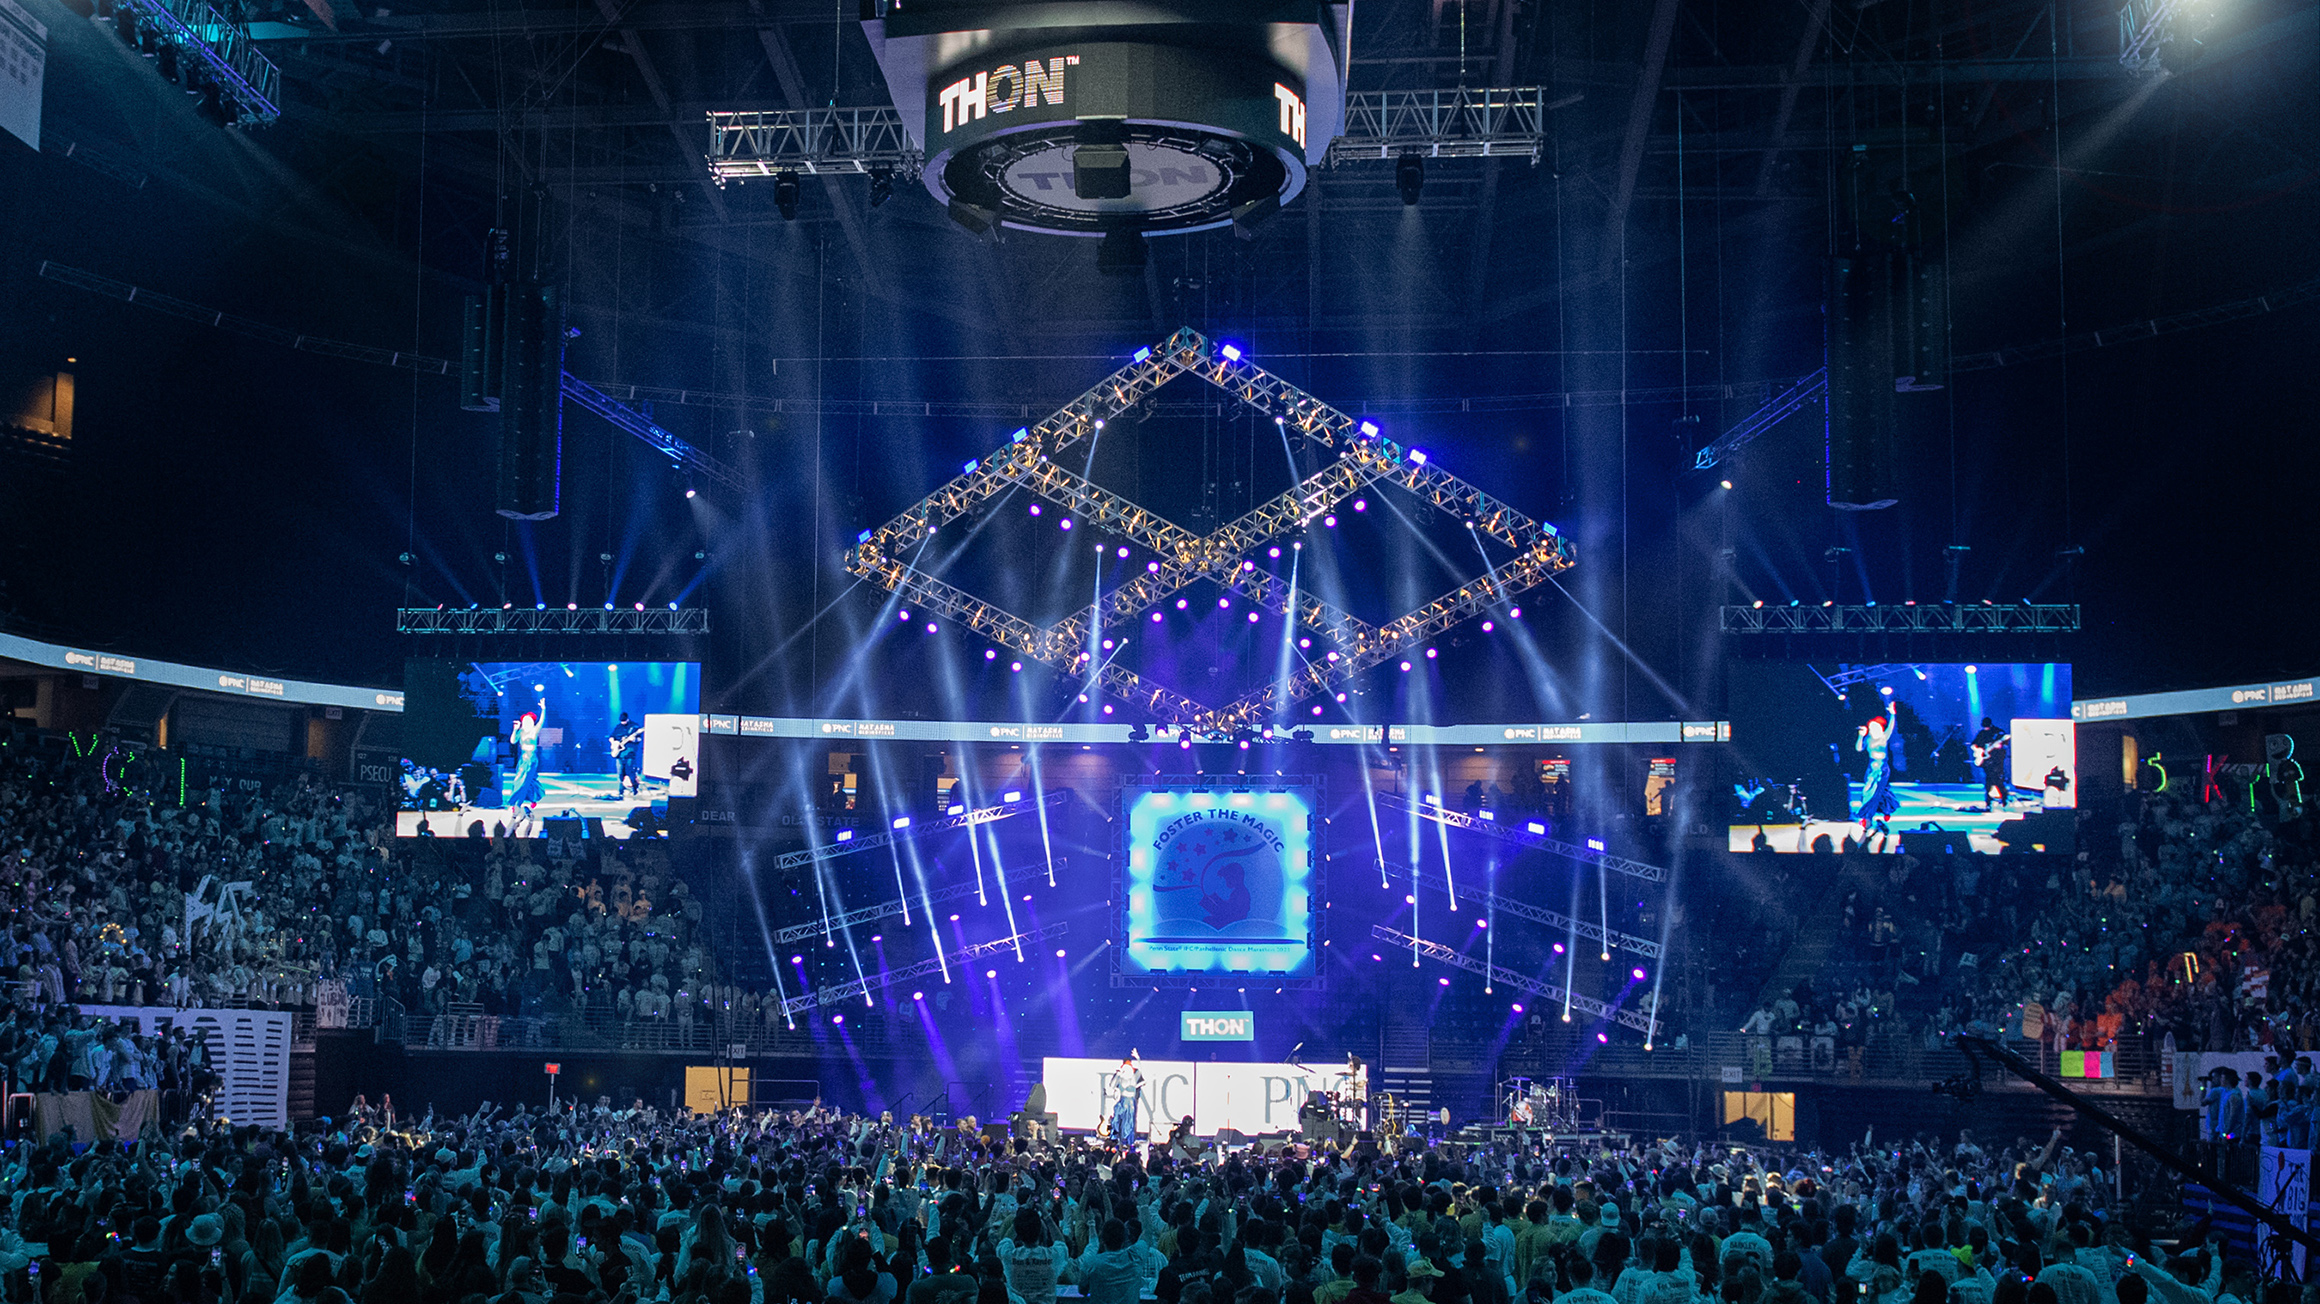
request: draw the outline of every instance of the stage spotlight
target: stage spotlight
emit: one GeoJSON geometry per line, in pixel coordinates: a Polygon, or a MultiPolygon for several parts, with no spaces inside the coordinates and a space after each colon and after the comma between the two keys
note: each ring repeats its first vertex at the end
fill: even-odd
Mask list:
{"type": "Polygon", "coordinates": [[[1522,615],[1521,607],[1511,607],[1507,613],[1510,619],[1520,619],[1522,615]]]}
{"type": "Polygon", "coordinates": [[[1438,649],[1430,647],[1426,649],[1424,654],[1427,659],[1437,659],[1438,655],[1438,649]]]}
{"type": "Polygon", "coordinates": [[[1115,229],[1105,234],[1099,242],[1097,254],[1097,269],[1100,275],[1115,276],[1127,276],[1142,273],[1148,257],[1142,232],[1132,229],[1115,229]]]}
{"type": "Polygon", "coordinates": [[[1158,611],[1151,612],[1151,621],[1154,623],[1161,623],[1163,619],[1162,613],[1158,611]]]}
{"type": "Polygon", "coordinates": [[[1446,976],[1438,979],[1439,985],[1446,987],[1449,985],[1449,980],[1446,976]]]}
{"type": "Polygon", "coordinates": [[[1338,519],[1333,513],[1324,517],[1323,522],[1326,528],[1335,528],[1338,523],[1338,519]]]}
{"type": "Polygon", "coordinates": [[[1067,517],[1059,520],[1059,529],[1063,531],[1070,531],[1073,527],[1073,521],[1067,517]]]}
{"type": "Polygon", "coordinates": [[[1494,622],[1486,619],[1481,626],[1482,631],[1486,633],[1494,632],[1495,626],[1494,622]]]}
{"type": "Polygon", "coordinates": [[[913,991],[912,996],[913,1001],[924,1001],[924,991],[913,991]]]}
{"type": "Polygon", "coordinates": [[[907,609],[900,609],[897,614],[897,618],[899,622],[906,623],[911,619],[911,612],[907,609]]]}
{"type": "Polygon", "coordinates": [[[1066,949],[1062,948],[1058,948],[1055,952],[1055,956],[1060,959],[1066,957],[1066,949]]]}
{"type": "Polygon", "coordinates": [[[1366,499],[1356,499],[1353,504],[1353,510],[1358,513],[1366,512],[1366,499]]]}
{"type": "Polygon", "coordinates": [[[1402,672],[1407,673],[1414,669],[1412,664],[1409,660],[1404,660],[1399,663],[1399,667],[1402,672]]]}
{"type": "Polygon", "coordinates": [[[832,1015],[831,1021],[833,1025],[842,1025],[845,1017],[841,1014],[832,1015]]]}
{"type": "Polygon", "coordinates": [[[1249,623],[1257,623],[1259,620],[1259,613],[1252,611],[1247,616],[1249,623]]]}
{"type": "Polygon", "coordinates": [[[1019,661],[1011,661],[1010,666],[1011,672],[1018,673],[1022,670],[1022,663],[1019,661]]]}
{"type": "Polygon", "coordinates": [[[874,208],[883,204],[893,193],[894,172],[891,167],[882,166],[871,168],[869,175],[869,205],[874,208]]]}
{"type": "Polygon", "coordinates": [[[1403,153],[1397,161],[1395,172],[1395,184],[1403,204],[1407,206],[1415,206],[1419,202],[1423,188],[1425,170],[1422,158],[1415,153],[1403,153]]]}
{"type": "Polygon", "coordinates": [[[797,215],[800,192],[798,177],[795,173],[785,171],[776,176],[774,188],[775,205],[785,221],[794,221],[797,215]]]}
{"type": "Polygon", "coordinates": [[[1639,966],[1632,969],[1631,972],[1634,979],[1641,981],[1647,978],[1646,970],[1639,966]]]}
{"type": "Polygon", "coordinates": [[[697,489],[689,485],[685,491],[685,497],[690,500],[697,497],[697,489]]]}
{"type": "Polygon", "coordinates": [[[1269,558],[1278,559],[1280,555],[1280,549],[1276,546],[1269,548],[1268,553],[1269,558]]]}
{"type": "Polygon", "coordinates": [[[1720,482],[1722,489],[1729,490],[1733,488],[1733,483],[1728,478],[1720,482]]]}
{"type": "Polygon", "coordinates": [[[1039,517],[1042,513],[1042,506],[1036,502],[1029,505],[1028,514],[1033,517],[1039,517]]]}

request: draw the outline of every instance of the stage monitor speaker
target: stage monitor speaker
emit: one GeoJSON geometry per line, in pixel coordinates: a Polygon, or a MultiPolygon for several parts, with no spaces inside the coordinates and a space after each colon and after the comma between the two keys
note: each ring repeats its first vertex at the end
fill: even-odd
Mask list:
{"type": "Polygon", "coordinates": [[[540,837],[550,839],[562,839],[568,841],[577,841],[584,838],[586,830],[586,821],[576,817],[542,819],[539,823],[540,837]]]}
{"type": "Polygon", "coordinates": [[[564,326],[560,294],[554,285],[521,285],[508,289],[496,501],[498,514],[514,519],[543,520],[555,517],[560,511],[561,417],[564,326]]]}
{"type": "Polygon", "coordinates": [[[1830,288],[1826,500],[1831,507],[1846,510],[1874,510],[1890,507],[1899,500],[1895,448],[1895,336],[1892,310],[1901,297],[1896,290],[1905,260],[1895,252],[1874,248],[1834,260],[1830,288]]]}
{"type": "Polygon", "coordinates": [[[1908,830],[1900,832],[1900,852],[1904,855],[1931,855],[1966,854],[1972,851],[1966,832],[1953,830],[1908,830]]]}
{"type": "Polygon", "coordinates": [[[1996,839],[2010,847],[2027,850],[2037,846],[2047,852],[2072,852],[2075,848],[2076,811],[2067,809],[2029,812],[2020,818],[2002,823],[1995,832],[1996,839]]]}

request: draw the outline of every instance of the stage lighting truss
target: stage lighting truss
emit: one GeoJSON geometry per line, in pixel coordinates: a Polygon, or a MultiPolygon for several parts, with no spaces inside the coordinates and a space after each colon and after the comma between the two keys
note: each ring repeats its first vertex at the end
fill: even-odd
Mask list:
{"type": "Polygon", "coordinates": [[[706,452],[662,428],[641,413],[568,373],[563,373],[560,392],[567,399],[597,415],[618,429],[640,440],[670,460],[673,465],[693,471],[728,488],[745,491],[750,487],[737,472],[706,452]]]}
{"type": "Polygon", "coordinates": [[[402,608],[396,612],[397,633],[415,635],[586,634],[636,635],[641,634],[708,634],[710,620],[706,608],[683,607],[673,610],[648,606],[640,610],[629,607],[548,607],[402,608]]]}
{"type": "Polygon", "coordinates": [[[1065,934],[1067,925],[1059,922],[1032,933],[1020,933],[953,951],[941,959],[932,959],[901,968],[883,972],[875,979],[864,978],[818,988],[810,993],[784,999],[781,1007],[786,1020],[823,1006],[864,998],[874,984],[888,988],[907,984],[910,980],[946,970],[946,966],[963,968],[975,961],[1011,950],[1020,957],[1024,946],[1037,946],[1065,934]]]}
{"type": "Polygon", "coordinates": [[[772,941],[777,945],[787,945],[850,930],[854,927],[905,914],[914,907],[926,909],[976,895],[986,889],[976,883],[966,882],[935,890],[916,900],[905,898],[892,899],[879,904],[780,929],[773,934],[772,941]]]}
{"type": "MultiPolygon", "coordinates": [[[[1646,958],[1658,960],[1664,950],[1658,942],[1604,927],[1484,890],[1471,887],[1453,894],[1462,902],[1542,925],[1646,958]]],[[[1407,866],[1390,863],[1385,867],[1392,876],[1412,881],[1414,885],[1451,894],[1449,881],[1437,870],[1421,869],[1415,873],[1407,866]]]]}
{"type": "Polygon", "coordinates": [[[1518,829],[1506,823],[1446,809],[1433,802],[1412,802],[1397,794],[1381,792],[1374,795],[1378,807],[1415,815],[1453,829],[1477,833],[1651,882],[1664,883],[1668,878],[1668,869],[1585,847],[1577,847],[1526,828],[1518,829]]]}
{"type": "Polygon", "coordinates": [[[1420,451],[1406,450],[1360,421],[1185,328],[994,451],[880,528],[865,531],[845,558],[849,571],[1028,658],[1042,662],[1170,726],[1221,739],[1270,719],[1278,710],[1314,697],[1477,615],[1493,610],[1574,563],[1569,542],[1555,530],[1433,465],[1420,451]],[[1392,484],[1512,551],[1491,570],[1390,621],[1373,626],[1301,590],[1295,594],[1297,622],[1334,646],[1338,659],[1312,658],[1293,673],[1222,706],[1210,706],[1107,661],[1091,668],[1089,646],[1095,625],[1122,628],[1196,580],[1207,580],[1279,615],[1289,613],[1289,587],[1264,568],[1242,565],[1262,544],[1311,524],[1367,485],[1392,484]],[[1208,535],[1196,535],[1064,468],[1054,458],[1179,376],[1198,377],[1309,443],[1337,452],[1337,459],[1282,494],[1208,535]],[[915,567],[914,556],[936,531],[1018,487],[1063,507],[1092,530],[1134,541],[1154,553],[1159,566],[1110,591],[1103,601],[1047,627],[1038,626],[915,567]]]}
{"type": "MultiPolygon", "coordinates": [[[[1549,138],[1548,115],[1583,98],[1573,93],[1550,98],[1549,88],[1535,86],[1365,92],[1346,95],[1344,130],[1330,145],[1330,164],[1394,159],[1412,150],[1430,158],[1521,157],[1537,163],[1549,138]]],[[[716,183],[791,174],[866,174],[885,167],[898,179],[917,180],[924,155],[911,144],[899,112],[891,106],[773,111],[710,111],[707,116],[712,141],[706,164],[716,183]]]]}
{"type": "Polygon", "coordinates": [[[1892,605],[1725,605],[1720,612],[1721,631],[1730,634],[1920,633],[2012,633],[2045,634],[2077,632],[2081,627],[2081,608],[2075,604],[1990,603],[1907,603],[1892,605]]]}
{"type": "Polygon", "coordinates": [[[193,59],[236,109],[235,122],[262,124],[275,122],[281,115],[280,71],[257,47],[245,28],[234,25],[203,0],[119,0],[119,6],[132,12],[137,24],[177,47],[180,59],[193,59]]]}
{"type": "Polygon", "coordinates": [[[1729,458],[1741,448],[1768,432],[1786,418],[1811,403],[1825,403],[1828,395],[1828,372],[1823,368],[1799,380],[1782,392],[1768,399],[1762,406],[1696,453],[1694,470],[1706,470],[1729,458]]]}
{"type": "Polygon", "coordinates": [[[1036,797],[919,821],[914,819],[904,827],[875,835],[827,843],[819,847],[784,854],[774,862],[776,871],[787,871],[964,827],[977,826],[1036,811],[1043,806],[1059,806],[1070,798],[1070,790],[1058,789],[1036,797]]]}
{"type": "Polygon", "coordinates": [[[1643,1033],[1648,1043],[1656,1037],[1655,1019],[1651,1015],[1621,1009],[1550,984],[1539,982],[1526,975],[1467,956],[1454,947],[1417,938],[1382,925],[1372,925],[1372,939],[1484,976],[1491,984],[1511,987],[1542,999],[1565,1004],[1570,1009],[1597,1019],[1609,1020],[1643,1033]]]}

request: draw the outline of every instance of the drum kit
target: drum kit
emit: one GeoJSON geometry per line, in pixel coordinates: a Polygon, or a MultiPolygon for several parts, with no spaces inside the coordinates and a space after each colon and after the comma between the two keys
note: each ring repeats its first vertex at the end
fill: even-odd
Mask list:
{"type": "Polygon", "coordinates": [[[1504,1084],[1504,1113],[1508,1126],[1559,1131],[1573,1130],[1577,1127],[1578,1103],[1574,1080],[1567,1078],[1551,1078],[1539,1081],[1516,1076],[1504,1084]]]}

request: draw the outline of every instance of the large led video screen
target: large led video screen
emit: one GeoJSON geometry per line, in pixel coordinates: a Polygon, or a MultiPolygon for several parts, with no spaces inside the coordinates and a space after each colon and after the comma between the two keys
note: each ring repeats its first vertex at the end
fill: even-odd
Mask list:
{"type": "Polygon", "coordinates": [[[502,836],[577,839],[663,836],[668,828],[668,800],[697,794],[700,668],[692,662],[463,662],[414,659],[406,664],[404,744],[398,772],[398,836],[502,836]]]}
{"type": "Polygon", "coordinates": [[[1220,787],[1132,789],[1123,794],[1125,846],[1119,969],[1127,975],[1200,974],[1306,977],[1315,973],[1313,832],[1317,799],[1311,786],[1248,790],[1220,787]]]}
{"type": "Polygon", "coordinates": [[[2069,665],[2060,663],[1867,663],[1759,661],[1733,663],[1730,682],[1733,751],[1739,766],[1730,795],[1728,846],[1735,851],[1812,852],[1842,850],[1850,844],[1879,854],[2070,852],[2078,785],[2069,665]]]}

